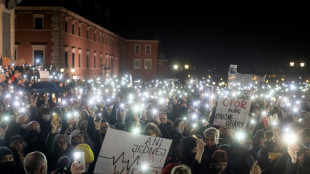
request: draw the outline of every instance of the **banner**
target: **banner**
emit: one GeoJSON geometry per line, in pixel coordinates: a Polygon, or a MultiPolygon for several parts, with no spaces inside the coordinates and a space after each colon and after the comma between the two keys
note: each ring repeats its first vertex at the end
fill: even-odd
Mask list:
{"type": "Polygon", "coordinates": [[[228,98],[219,98],[217,106],[213,124],[219,126],[235,128],[245,128],[246,126],[246,122],[249,116],[251,101],[249,100],[240,99],[228,98]]]}
{"type": "Polygon", "coordinates": [[[143,173],[147,171],[148,174],[160,174],[164,165],[172,140],[162,138],[158,137],[154,137],[134,134],[132,133],[109,128],[107,132],[96,164],[94,173],[101,174],[128,174],[126,173],[134,174],[143,173]]]}

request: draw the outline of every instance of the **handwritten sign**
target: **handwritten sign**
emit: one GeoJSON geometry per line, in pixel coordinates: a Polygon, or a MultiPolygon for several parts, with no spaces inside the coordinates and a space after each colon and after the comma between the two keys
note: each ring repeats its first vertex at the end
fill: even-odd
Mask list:
{"type": "Polygon", "coordinates": [[[164,165],[172,140],[156,137],[141,135],[134,134],[132,133],[109,128],[104,141],[96,164],[94,173],[103,174],[134,174],[143,173],[146,171],[150,174],[160,174],[164,165]]]}
{"type": "Polygon", "coordinates": [[[219,126],[237,128],[245,128],[246,126],[246,122],[248,118],[250,110],[251,102],[250,100],[237,99],[231,98],[220,98],[217,106],[213,124],[219,126]]]}

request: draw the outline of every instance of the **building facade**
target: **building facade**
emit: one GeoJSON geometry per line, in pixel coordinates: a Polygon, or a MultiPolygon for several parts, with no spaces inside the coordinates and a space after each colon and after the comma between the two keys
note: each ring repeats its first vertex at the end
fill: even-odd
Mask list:
{"type": "Polygon", "coordinates": [[[0,56],[1,60],[5,63],[10,62],[13,57],[14,53],[14,7],[8,7],[8,4],[11,4],[5,0],[0,0],[0,56]]]}
{"type": "Polygon", "coordinates": [[[106,75],[117,76],[122,73],[130,73],[135,78],[140,78],[143,80],[150,80],[156,77],[158,70],[158,41],[154,40],[128,40],[92,22],[73,12],[62,7],[31,7],[21,6],[16,8],[15,13],[15,51],[16,53],[14,59],[18,64],[30,64],[34,65],[39,64],[45,67],[56,67],[65,71],[68,77],[76,76],[80,76],[84,78],[91,77],[106,77],[106,75]]]}

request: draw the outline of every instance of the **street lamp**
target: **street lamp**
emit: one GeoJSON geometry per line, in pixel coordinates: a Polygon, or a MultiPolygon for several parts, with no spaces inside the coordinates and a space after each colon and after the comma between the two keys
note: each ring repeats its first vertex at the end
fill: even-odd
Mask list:
{"type": "Polygon", "coordinates": [[[296,64],[294,62],[290,62],[290,66],[292,67],[296,64]]]}
{"type": "Polygon", "coordinates": [[[183,68],[188,69],[189,67],[189,65],[187,64],[183,66],[185,67],[183,68]]]}
{"type": "Polygon", "coordinates": [[[300,62],[300,67],[304,67],[305,65],[305,63],[304,62],[300,62]]]}
{"type": "Polygon", "coordinates": [[[178,65],[174,65],[173,67],[176,71],[178,69],[178,65]]]}

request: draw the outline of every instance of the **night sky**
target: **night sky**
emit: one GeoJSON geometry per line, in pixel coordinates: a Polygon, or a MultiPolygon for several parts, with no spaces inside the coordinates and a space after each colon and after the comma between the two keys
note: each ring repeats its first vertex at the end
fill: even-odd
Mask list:
{"type": "Polygon", "coordinates": [[[212,6],[207,8],[131,8],[123,9],[111,8],[110,12],[112,31],[128,39],[156,39],[160,41],[160,57],[168,59],[171,63],[181,61],[195,65],[198,70],[206,69],[214,67],[221,69],[228,69],[229,64],[238,64],[238,70],[243,70],[249,73],[259,70],[272,70],[276,71],[287,68],[290,60],[299,59],[309,59],[310,55],[310,26],[309,28],[310,15],[300,7],[262,7],[254,6],[247,8],[243,6],[217,7],[212,6]]]}
{"type": "Polygon", "coordinates": [[[309,60],[310,56],[310,18],[308,5],[290,2],[289,4],[282,3],[254,4],[227,4],[223,2],[215,5],[207,1],[203,4],[199,4],[192,2],[179,2],[175,5],[171,5],[172,2],[148,2],[144,4],[140,2],[139,4],[134,1],[124,4],[124,2],[112,5],[108,3],[110,1],[94,0],[79,0],[81,4],[77,5],[78,0],[23,0],[21,4],[40,5],[44,3],[58,5],[56,2],[62,2],[68,8],[117,34],[127,39],[136,39],[159,40],[159,57],[169,60],[170,64],[179,63],[187,63],[198,70],[202,72],[212,68],[222,71],[228,70],[230,64],[237,64],[239,72],[245,73],[264,72],[269,71],[278,72],[288,70],[289,60],[309,60]],[[100,15],[95,19],[92,17],[100,15]]]}

